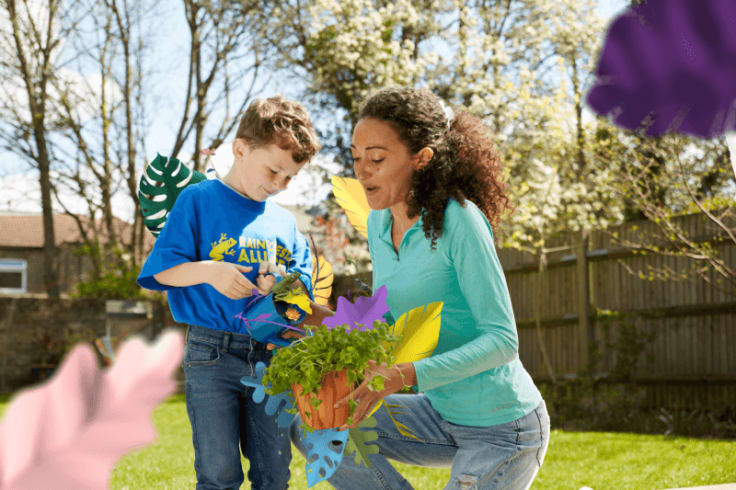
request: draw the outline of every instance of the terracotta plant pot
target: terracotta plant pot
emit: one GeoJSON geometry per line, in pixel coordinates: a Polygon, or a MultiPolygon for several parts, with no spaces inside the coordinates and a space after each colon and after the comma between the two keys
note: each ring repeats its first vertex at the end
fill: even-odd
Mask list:
{"type": "Polygon", "coordinates": [[[303,396],[301,385],[295,383],[292,387],[302,421],[313,428],[319,430],[339,427],[345,423],[349,415],[349,404],[345,403],[341,408],[334,409],[334,403],[349,394],[353,388],[348,383],[346,370],[336,372],[330,372],[324,376],[321,388],[316,394],[312,393],[303,396]],[[315,397],[323,401],[317,409],[310,404],[311,399],[315,397]]]}

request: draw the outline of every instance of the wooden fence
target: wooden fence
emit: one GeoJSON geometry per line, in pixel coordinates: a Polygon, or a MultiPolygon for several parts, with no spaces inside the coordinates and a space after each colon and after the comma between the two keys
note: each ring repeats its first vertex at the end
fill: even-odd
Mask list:
{"type": "MultiPolygon", "coordinates": [[[[571,233],[548,244],[548,248],[557,250],[547,256],[547,269],[543,274],[540,288],[538,256],[509,249],[499,249],[514,307],[520,339],[520,358],[535,380],[545,382],[552,378],[540,348],[540,335],[555,379],[575,377],[588,368],[595,376],[606,379],[625,363],[630,368],[631,380],[646,388],[650,406],[665,406],[673,408],[715,408],[736,405],[736,296],[711,285],[701,278],[658,280],[642,279],[629,271],[643,271],[647,276],[651,268],[669,268],[674,272],[691,269],[694,263],[690,259],[651,254],[641,255],[620,246],[610,235],[615,231],[623,239],[636,240],[653,233],[653,223],[631,223],[614,230],[592,233],[584,246],[580,234],[571,233]],[[536,328],[535,307],[540,309],[541,329],[536,328]],[[605,309],[618,315],[600,316],[595,313],[605,309]],[[635,355],[637,345],[641,346],[639,355],[635,355]]],[[[690,215],[678,219],[679,226],[693,239],[702,240],[718,234],[719,230],[701,215],[690,215]]],[[[736,268],[736,246],[724,240],[716,248],[718,255],[732,268],[736,268]]],[[[718,280],[714,272],[709,278],[718,280]]]]}

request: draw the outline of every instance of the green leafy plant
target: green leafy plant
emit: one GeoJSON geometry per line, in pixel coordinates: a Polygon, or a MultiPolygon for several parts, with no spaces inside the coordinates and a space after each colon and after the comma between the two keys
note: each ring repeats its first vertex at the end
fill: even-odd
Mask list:
{"type": "MultiPolygon", "coordinates": [[[[278,394],[291,389],[293,384],[301,385],[304,395],[318,392],[326,375],[332,372],[346,371],[348,383],[353,386],[362,381],[364,372],[371,360],[393,366],[394,360],[390,345],[398,339],[391,334],[389,325],[382,321],[376,320],[372,329],[350,329],[347,325],[337,327],[330,329],[324,325],[318,327],[306,326],[307,336],[278,351],[267,369],[262,381],[268,394],[278,394]]],[[[370,389],[377,391],[383,389],[384,378],[377,376],[370,381],[370,389]]],[[[352,415],[355,405],[351,399],[348,423],[352,423],[352,415]]],[[[314,409],[320,405],[321,400],[313,398],[311,402],[314,409]]],[[[306,429],[311,428],[305,424],[306,429]]]]}

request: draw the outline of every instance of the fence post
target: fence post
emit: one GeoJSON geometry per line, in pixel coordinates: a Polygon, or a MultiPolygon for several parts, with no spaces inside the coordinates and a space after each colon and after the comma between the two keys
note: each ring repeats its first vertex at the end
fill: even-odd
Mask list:
{"type": "Polygon", "coordinates": [[[589,366],[590,358],[591,333],[590,316],[590,293],[589,274],[587,253],[589,238],[589,232],[583,229],[580,234],[579,240],[575,247],[576,261],[576,275],[577,289],[576,308],[579,322],[578,327],[579,371],[583,371],[589,366]]]}

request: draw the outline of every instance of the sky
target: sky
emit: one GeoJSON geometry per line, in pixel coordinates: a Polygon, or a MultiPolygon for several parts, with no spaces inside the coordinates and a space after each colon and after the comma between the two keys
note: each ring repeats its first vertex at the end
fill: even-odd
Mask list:
{"type": "MultiPolygon", "coordinates": [[[[36,173],[28,168],[28,164],[19,160],[13,153],[0,153],[0,212],[40,212],[40,193],[36,173]]],[[[281,204],[290,205],[300,204],[310,206],[318,203],[326,197],[330,190],[330,185],[322,182],[322,175],[334,172],[339,168],[326,159],[315,158],[310,166],[298,174],[287,190],[273,198],[281,204]]],[[[157,102],[160,107],[151,126],[151,138],[148,144],[148,160],[153,159],[158,151],[165,155],[170,150],[168,141],[173,141],[176,129],[170,121],[177,121],[180,116],[182,101],[167,100],[157,102]],[[164,145],[156,145],[157,141],[168,142],[164,145]]],[[[186,32],[186,27],[182,26],[181,30],[170,23],[169,32],[159,29],[155,42],[165,43],[172,52],[186,50],[187,40],[172,34],[176,32],[186,32]]],[[[599,0],[598,5],[599,13],[610,21],[630,4],[627,0],[599,0]]],[[[228,143],[218,149],[213,160],[213,165],[219,175],[224,175],[232,161],[232,155],[228,143]]],[[[128,220],[132,219],[133,206],[126,194],[122,193],[115,196],[113,200],[113,207],[119,217],[128,220]]],[[[70,195],[64,198],[74,212],[84,213],[86,210],[82,199],[70,195]]],[[[266,97],[283,92],[284,87],[279,85],[274,81],[265,87],[259,96],[266,97]]],[[[164,64],[158,68],[175,74],[178,68],[173,62],[177,56],[168,57],[169,67],[164,64]]],[[[184,72],[181,77],[171,77],[171,83],[186,83],[184,72]]],[[[181,12],[169,11],[164,15],[182,19],[181,12]]],[[[183,90],[171,90],[170,93],[183,93],[183,90]]],[[[179,154],[180,159],[186,160],[188,156],[179,154]]]]}

